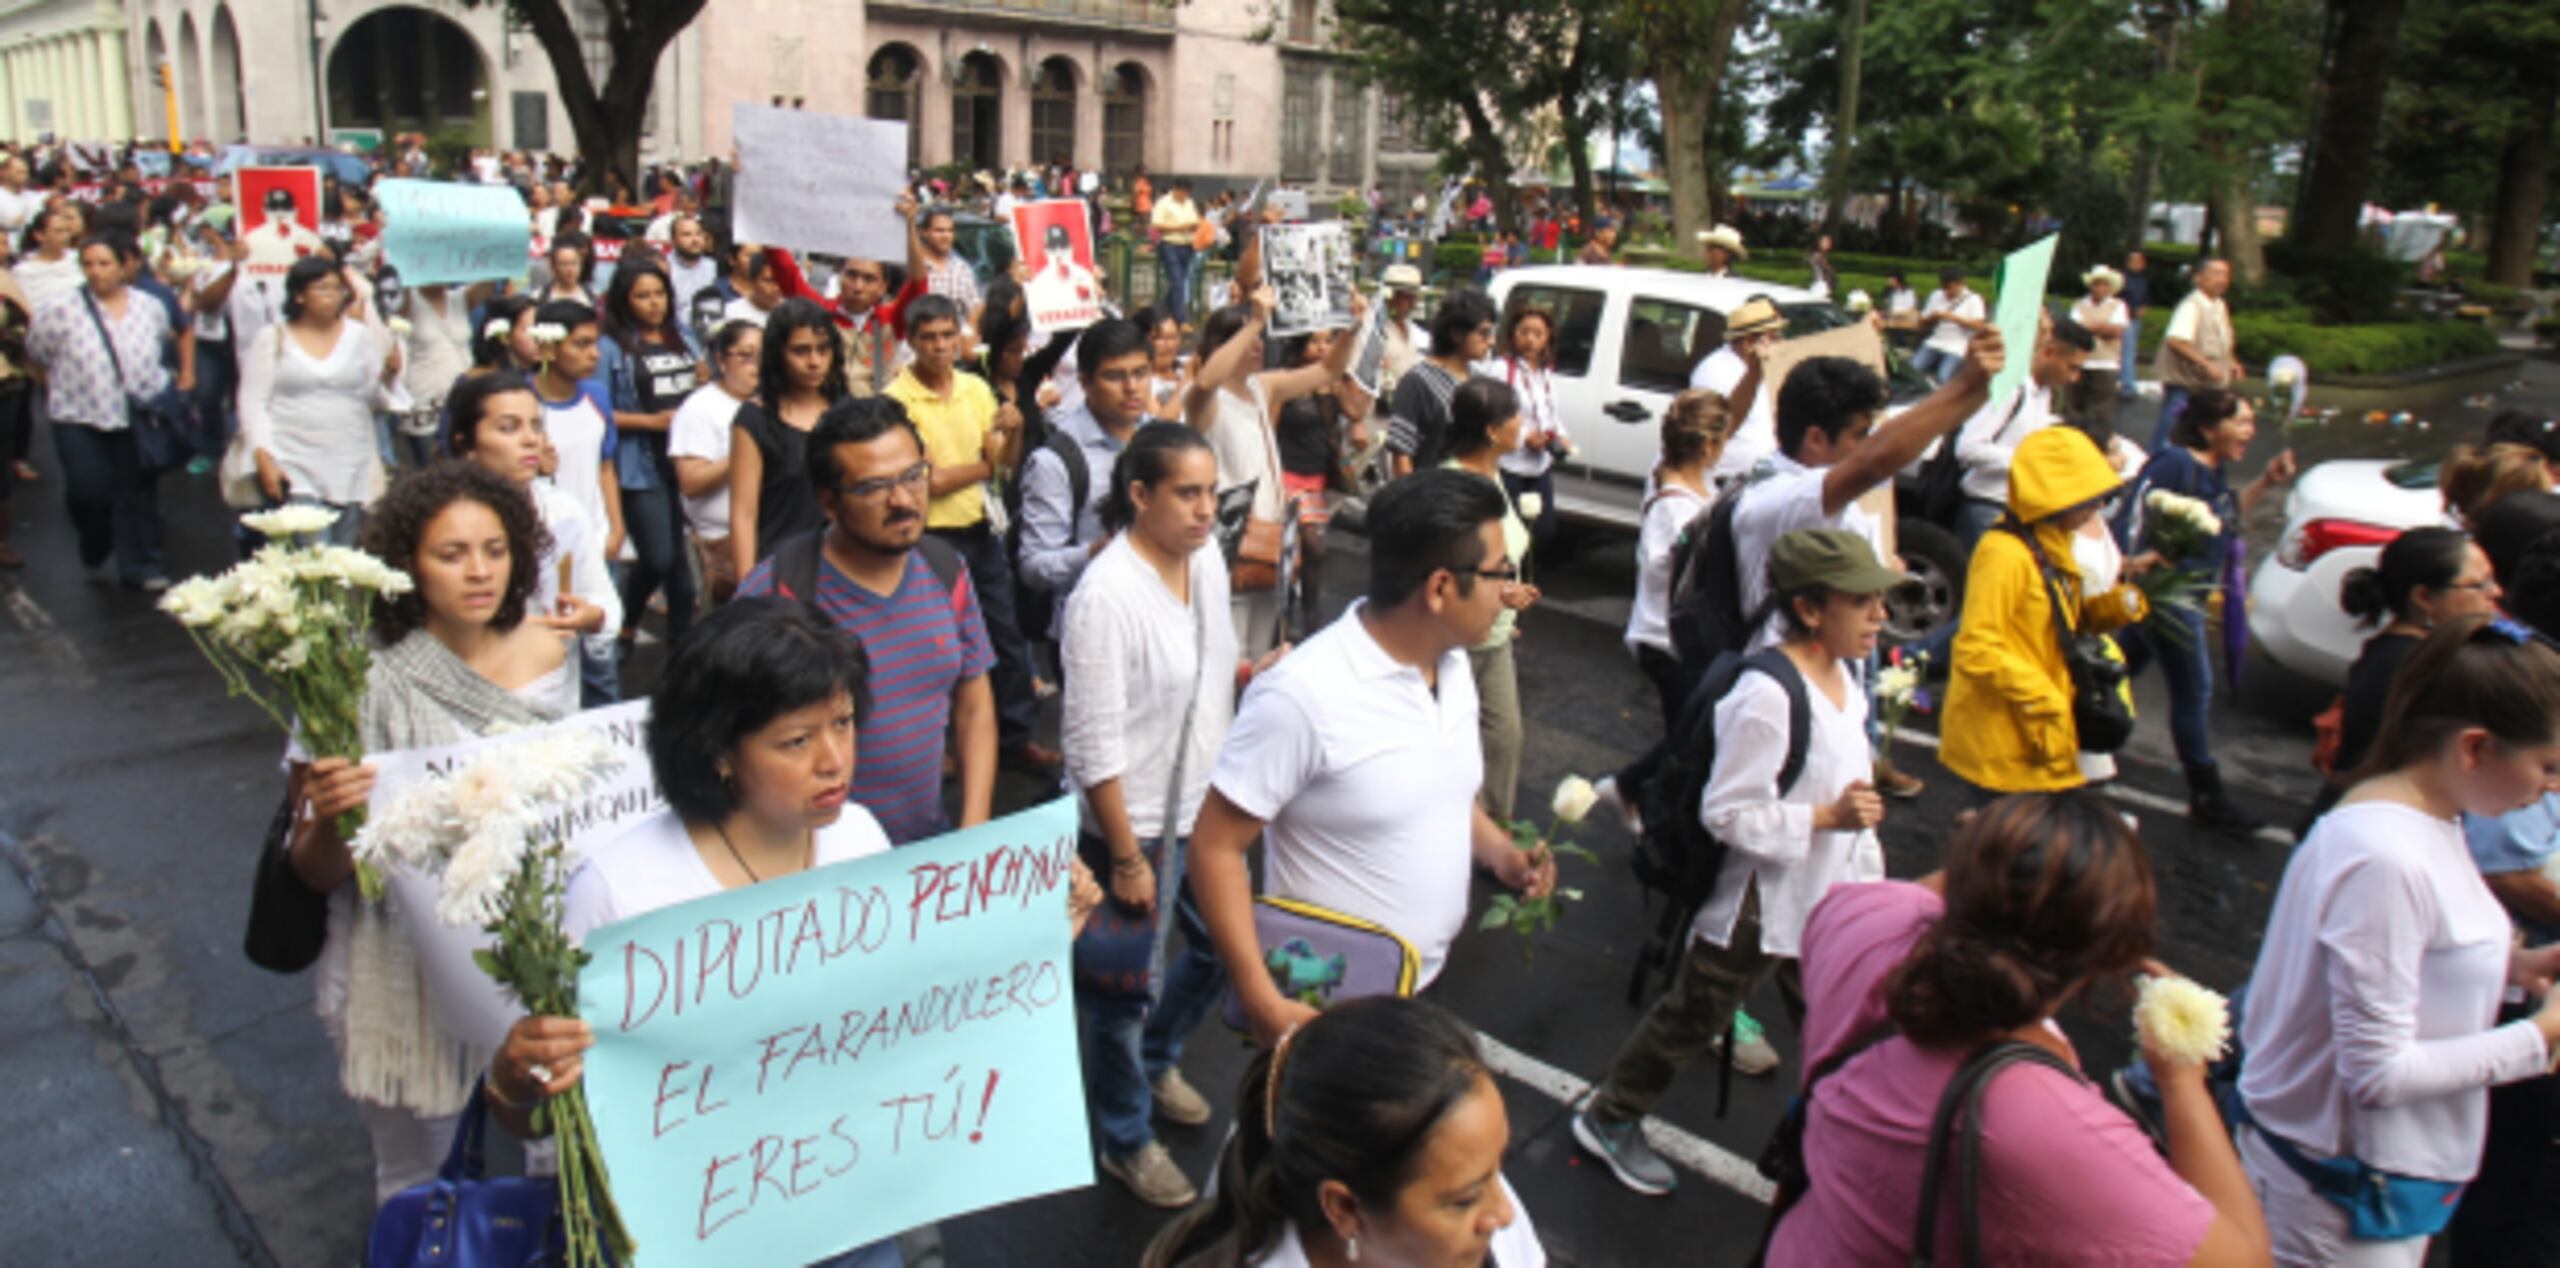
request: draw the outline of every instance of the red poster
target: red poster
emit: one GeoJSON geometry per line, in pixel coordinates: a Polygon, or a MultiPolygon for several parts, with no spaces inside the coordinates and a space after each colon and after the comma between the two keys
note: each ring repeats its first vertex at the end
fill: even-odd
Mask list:
{"type": "Polygon", "coordinates": [[[296,260],[320,253],[324,244],[317,231],[321,219],[322,175],[316,167],[242,167],[234,173],[240,241],[248,248],[243,267],[249,280],[266,295],[271,312],[281,312],[284,277],[296,260]]]}
{"type": "Polygon", "coordinates": [[[1104,318],[1102,290],[1095,267],[1088,206],[1080,200],[1064,199],[1018,204],[1013,211],[1017,240],[1032,274],[1024,286],[1025,305],[1036,333],[1080,329],[1104,318]]]}

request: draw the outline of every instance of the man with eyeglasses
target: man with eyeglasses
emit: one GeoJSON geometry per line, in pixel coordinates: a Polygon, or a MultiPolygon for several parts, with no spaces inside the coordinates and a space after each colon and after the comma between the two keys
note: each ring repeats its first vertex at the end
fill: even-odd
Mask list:
{"type": "Polygon", "coordinates": [[[1477,696],[1466,649],[1484,641],[1519,578],[1500,529],[1506,503],[1497,485],[1465,471],[1443,468],[1422,471],[1379,492],[1368,511],[1371,569],[1366,598],[1250,683],[1218,762],[1191,840],[1193,893],[1257,1040],[1266,1047],[1317,1010],[1283,994],[1263,962],[1245,853],[1258,836],[1265,840],[1265,893],[1386,927],[1419,955],[1418,991],[1436,979],[1465,920],[1473,869],[1481,866],[1510,888],[1541,897],[1555,886],[1554,862],[1522,852],[1477,801],[1482,772],[1477,696]]]}
{"type": "Polygon", "coordinates": [[[804,554],[785,541],[738,586],[739,598],[780,593],[812,603],[835,627],[855,636],[869,655],[872,700],[850,796],[873,813],[894,845],[924,840],[950,829],[941,798],[945,749],[957,751],[962,828],[989,818],[996,772],[997,730],[989,671],[994,662],[970,567],[947,543],[924,532],[935,466],[927,459],[923,438],[901,404],[889,397],[850,397],[827,408],[808,438],[807,469],[828,521],[810,575],[794,580],[804,554]]]}
{"type": "Polygon", "coordinates": [[[1084,329],[1074,346],[1083,399],[1073,407],[1051,411],[1052,429],[1045,443],[1023,462],[1020,556],[1023,585],[1052,599],[1056,611],[1043,626],[1048,637],[1057,638],[1058,617],[1086,564],[1109,543],[1099,518],[1120,452],[1146,419],[1149,358],[1145,332],[1127,319],[1109,318],[1084,329]]]}

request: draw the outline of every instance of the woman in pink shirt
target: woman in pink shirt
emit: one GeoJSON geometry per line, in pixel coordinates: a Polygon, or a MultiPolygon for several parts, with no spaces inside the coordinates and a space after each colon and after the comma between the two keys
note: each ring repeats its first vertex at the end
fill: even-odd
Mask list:
{"type": "MultiPolygon", "coordinates": [[[[2143,965],[2151,946],[2157,896],[2143,847],[2104,802],[2083,792],[2007,796],[1981,811],[1951,842],[1945,872],[1921,882],[1838,885],[1813,911],[1803,936],[1801,970],[1809,1007],[1803,1031],[1813,1086],[1802,1147],[1811,1186],[1775,1227],[1769,1265],[1910,1265],[1927,1147],[1941,1096],[1969,1054],[2003,1040],[2030,1044],[2077,1068],[2076,1054],[2051,1019],[2068,1002],[2143,965]]],[[[2162,1079],[2169,1157],[2087,1080],[2032,1061],[2000,1070],[1979,1102],[1979,1256],[1966,1257],[1955,1143],[1949,1141],[1933,1257],[1941,1264],[2267,1265],[2267,1229],[2199,1067],[2145,1052],[2162,1079]]]]}

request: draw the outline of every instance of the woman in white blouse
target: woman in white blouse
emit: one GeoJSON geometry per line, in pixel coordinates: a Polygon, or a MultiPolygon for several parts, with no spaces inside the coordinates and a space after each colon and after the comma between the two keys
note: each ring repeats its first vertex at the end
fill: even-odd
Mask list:
{"type": "Polygon", "coordinates": [[[1518,396],[1522,425],[1518,445],[1498,457],[1501,481],[1516,506],[1525,493],[1537,493],[1534,513],[1525,514],[1534,549],[1548,546],[1558,521],[1552,467],[1556,460],[1570,453],[1573,446],[1557,407],[1553,370],[1555,354],[1552,316],[1543,309],[1522,306],[1513,312],[1499,345],[1504,351],[1476,367],[1476,373],[1506,382],[1518,396]]]}
{"type": "Polygon", "coordinates": [[[383,474],[373,412],[381,387],[399,373],[398,355],[369,326],[349,313],[353,291],[340,266],[326,259],[297,260],[284,279],[283,323],[262,328],[239,355],[241,431],[256,458],[260,487],[270,501],[321,504],[340,513],[327,535],[334,544],[352,545],[359,539],[364,510],[379,492],[383,474]]]}
{"type": "Polygon", "coordinates": [[[1633,832],[1641,829],[1639,812],[1646,785],[1664,759],[1692,680],[1681,669],[1669,625],[1673,575],[1685,529],[1712,505],[1714,495],[1711,474],[1720,458],[1732,422],[1723,395],[1709,389],[1691,389],[1675,397],[1660,423],[1660,459],[1641,511],[1637,588],[1624,638],[1627,648],[1656,690],[1665,738],[1621,771],[1602,780],[1596,790],[1601,801],[1613,807],[1633,832]]]}
{"type": "Polygon", "coordinates": [[[2560,654],[2520,624],[2472,616],[2443,623],[2398,671],[2377,740],[2352,788],[2292,855],[2266,929],[2242,1026],[2243,1161],[2264,1207],[2278,1263],[2308,1265],[2419,1265],[2478,1166],[2486,1131],[2488,1088],[2547,1073],[2560,1046],[2560,992],[2551,991],[2560,946],[2519,950],[2509,918],[2483,880],[2466,846],[2462,816],[2496,817],[2534,802],[2560,782],[2560,654]],[[2345,1205],[2314,1186],[2314,1174],[2366,1194],[2408,1197],[2416,1217],[2357,1236],[2345,1205]],[[2512,985],[2542,1002],[2530,1018],[2496,1025],[2500,1001],[2512,985]]]}
{"type": "Polygon", "coordinates": [[[1835,883],[1882,879],[1883,861],[1876,834],[1885,806],[1872,783],[1873,759],[1866,733],[1867,693],[1851,666],[1867,664],[1883,626],[1885,593],[1910,578],[1878,561],[1864,534],[1817,527],[1784,534],[1769,551],[1770,586],[1784,638],[1754,660],[1714,706],[1715,761],[1697,812],[1705,828],[1732,849],[1696,920],[1676,979],[1620,1047],[1608,1074],[1574,1122],[1575,1137],[1631,1189],[1651,1195],[1670,1191],[1675,1173],[1645,1142],[1640,1123],[1678,1072],[1727,1032],[1736,1008],[1773,975],[1791,1019],[1801,1028],[1805,1007],[1796,962],[1805,923],[1814,906],[1835,883]],[[1798,735],[1790,697],[1802,692],[1806,733],[1798,735]],[[1799,743],[1804,760],[1790,780],[1785,757],[1799,743]]]}
{"type": "Polygon", "coordinates": [[[1101,511],[1106,540],[1080,577],[1066,605],[1060,641],[1064,672],[1062,740],[1067,778],[1083,800],[1083,853],[1113,898],[1099,915],[1102,926],[1136,940],[1159,925],[1161,902],[1175,901],[1185,947],[1167,956],[1166,977],[1151,1008],[1143,980],[1115,993],[1086,988],[1079,972],[1078,1010],[1086,1037],[1085,1083],[1106,1170],[1158,1207],[1186,1206],[1196,1193],[1149,1128],[1153,1112],[1192,1127],[1208,1122],[1210,1107],[1177,1069],[1184,1041],[1223,989],[1224,977],[1188,889],[1159,891],[1161,873],[1184,849],[1230,724],[1239,665],[1236,633],[1229,617],[1227,569],[1215,548],[1217,463],[1206,439],[1184,425],[1158,422],[1141,426],[1117,460],[1101,511]]]}

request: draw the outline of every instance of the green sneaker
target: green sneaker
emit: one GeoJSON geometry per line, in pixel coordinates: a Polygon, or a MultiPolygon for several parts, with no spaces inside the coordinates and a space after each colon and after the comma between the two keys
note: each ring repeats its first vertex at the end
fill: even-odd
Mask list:
{"type": "Polygon", "coordinates": [[[1745,1012],[1738,1010],[1734,1016],[1733,1035],[1734,1039],[1733,1068],[1739,1073],[1749,1076],[1765,1075],[1780,1067],[1783,1058],[1766,1039],[1765,1027],[1745,1012]]]}

